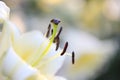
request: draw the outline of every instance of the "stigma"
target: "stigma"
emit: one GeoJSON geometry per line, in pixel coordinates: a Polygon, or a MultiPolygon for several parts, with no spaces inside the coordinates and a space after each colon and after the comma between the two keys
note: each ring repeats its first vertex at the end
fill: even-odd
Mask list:
{"type": "Polygon", "coordinates": [[[61,21],[56,19],[52,19],[51,22],[52,23],[56,25],[58,25],[61,21]]]}

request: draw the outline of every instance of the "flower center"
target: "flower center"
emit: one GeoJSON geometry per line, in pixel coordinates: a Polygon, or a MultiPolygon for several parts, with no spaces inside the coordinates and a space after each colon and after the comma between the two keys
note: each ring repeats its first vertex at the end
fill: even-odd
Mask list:
{"type": "MultiPolygon", "coordinates": [[[[63,50],[57,51],[59,47],[60,41],[60,40],[59,36],[62,30],[62,26],[58,32],[57,33],[58,25],[60,22],[59,20],[53,19],[52,18],[51,22],[53,26],[53,29],[51,29],[51,24],[49,24],[48,29],[48,30],[45,36],[50,39],[45,39],[47,40],[43,42],[40,46],[38,50],[32,55],[30,59],[27,60],[27,62],[33,66],[37,66],[44,65],[42,64],[40,64],[40,62],[49,52],[51,48],[51,47],[53,44],[54,42],[56,45],[56,49],[55,47],[56,52],[57,53],[53,56],[44,61],[44,63],[45,65],[46,64],[51,61],[55,59],[61,55],[62,57],[64,55],[66,51],[68,46],[68,42],[66,42],[63,50]],[[50,34],[51,31],[51,36],[49,36],[50,34]]],[[[72,62],[74,65],[74,52],[71,53],[73,54],[65,54],[68,55],[72,56],[72,62]]]]}

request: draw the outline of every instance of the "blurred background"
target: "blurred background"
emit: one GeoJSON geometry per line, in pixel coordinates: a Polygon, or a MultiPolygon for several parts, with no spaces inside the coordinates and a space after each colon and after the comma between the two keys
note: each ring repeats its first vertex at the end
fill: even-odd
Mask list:
{"type": "Polygon", "coordinates": [[[76,54],[76,61],[74,65],[71,64],[71,58],[67,56],[63,66],[59,71],[57,75],[63,76],[69,80],[120,80],[120,28],[120,1],[118,0],[1,0],[3,1],[9,6],[11,10],[10,19],[17,25],[19,29],[23,32],[34,30],[38,30],[44,33],[47,31],[47,27],[51,19],[55,18],[61,20],[61,22],[60,26],[63,26],[63,31],[61,35],[61,46],[62,48],[65,42],[66,41],[70,42],[69,43],[68,53],[69,51],[70,53],[74,50],[76,54]]]}

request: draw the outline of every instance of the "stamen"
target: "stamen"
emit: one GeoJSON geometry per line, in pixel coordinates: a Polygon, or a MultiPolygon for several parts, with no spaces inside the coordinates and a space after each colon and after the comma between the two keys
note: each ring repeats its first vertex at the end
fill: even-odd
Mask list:
{"type": "MultiPolygon", "coordinates": [[[[38,64],[40,60],[42,60],[43,57],[49,52],[50,48],[52,45],[52,44],[57,32],[58,25],[56,25],[56,23],[60,23],[60,21],[52,19],[54,20],[50,21],[53,23],[53,33],[48,44],[44,50],[41,54],[41,55],[36,58],[33,62],[32,66],[34,66],[38,64]]],[[[37,54],[38,54],[38,53],[37,52],[37,54]]]]}
{"type": "Polygon", "coordinates": [[[53,41],[55,44],[56,42],[56,52],[58,50],[60,42],[60,40],[59,36],[62,30],[62,27],[60,27],[60,29],[53,41]]]}
{"type": "Polygon", "coordinates": [[[68,46],[68,42],[66,42],[63,50],[61,54],[61,56],[65,54],[64,53],[66,52],[68,46]]]}
{"type": "Polygon", "coordinates": [[[60,21],[56,19],[52,19],[51,22],[52,23],[56,25],[57,25],[61,22],[60,21]]]}
{"type": "Polygon", "coordinates": [[[60,27],[60,29],[56,37],[60,37],[59,36],[62,30],[62,27],[60,27]]]}
{"type": "Polygon", "coordinates": [[[48,29],[46,36],[48,38],[50,33],[51,25],[52,24],[49,24],[48,29]]]}
{"type": "MultiPolygon", "coordinates": [[[[40,62],[44,57],[50,50],[51,47],[54,41],[56,43],[56,47],[55,50],[57,51],[59,47],[60,42],[60,38],[59,37],[62,30],[62,27],[60,27],[59,31],[57,34],[58,23],[59,25],[60,21],[55,19],[52,19],[51,22],[51,24],[49,24],[48,29],[46,36],[47,37],[49,37],[50,36],[49,41],[46,46],[46,44],[45,44],[48,40],[43,42],[40,46],[39,49],[34,53],[36,54],[32,54],[34,55],[29,57],[30,60],[28,62],[33,66],[35,66],[40,65],[37,67],[40,67],[41,63],[40,62]],[[51,29],[51,25],[53,25],[53,29],[51,29]],[[50,32],[51,33],[51,37],[50,34],[50,32]]],[[[75,55],[75,54],[73,51],[72,54],[70,54],[66,53],[66,51],[68,47],[68,42],[66,42],[64,46],[63,52],[62,50],[58,53],[60,54],[55,54],[54,56],[50,58],[46,61],[44,61],[46,62],[42,64],[46,65],[44,64],[48,63],[61,55],[62,57],[64,54],[72,57],[72,64],[74,64],[75,60],[74,61],[75,55]]]]}
{"type": "Polygon", "coordinates": [[[55,37],[53,42],[55,43],[57,40],[55,39],[59,38],[59,36],[62,30],[62,27],[60,27],[60,29],[56,36],[57,37],[55,37]]]}
{"type": "Polygon", "coordinates": [[[56,51],[57,51],[59,47],[60,41],[60,40],[58,36],[56,39],[56,51]]]}
{"type": "Polygon", "coordinates": [[[75,62],[75,54],[73,50],[72,55],[72,64],[76,63],[75,62]]]}

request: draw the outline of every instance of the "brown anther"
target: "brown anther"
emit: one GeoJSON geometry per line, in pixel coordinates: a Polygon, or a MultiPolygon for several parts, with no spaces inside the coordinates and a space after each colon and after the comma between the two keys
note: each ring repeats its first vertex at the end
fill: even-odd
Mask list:
{"type": "Polygon", "coordinates": [[[62,28],[61,26],[56,36],[53,41],[54,43],[58,40],[55,39],[58,39],[62,30],[62,28]]]}
{"type": "Polygon", "coordinates": [[[48,29],[46,36],[47,37],[49,37],[51,26],[51,24],[49,24],[48,29]]]}
{"type": "Polygon", "coordinates": [[[62,27],[60,27],[58,34],[57,33],[56,37],[60,37],[59,36],[62,30],[62,27]]]}
{"type": "Polygon", "coordinates": [[[73,50],[72,55],[72,64],[76,63],[75,62],[75,54],[73,50]]]}
{"type": "Polygon", "coordinates": [[[59,47],[60,41],[60,40],[58,36],[56,39],[56,51],[57,51],[59,47]]]}
{"type": "Polygon", "coordinates": [[[66,51],[68,46],[68,42],[66,42],[62,52],[61,55],[61,56],[65,54],[66,51]]]}

